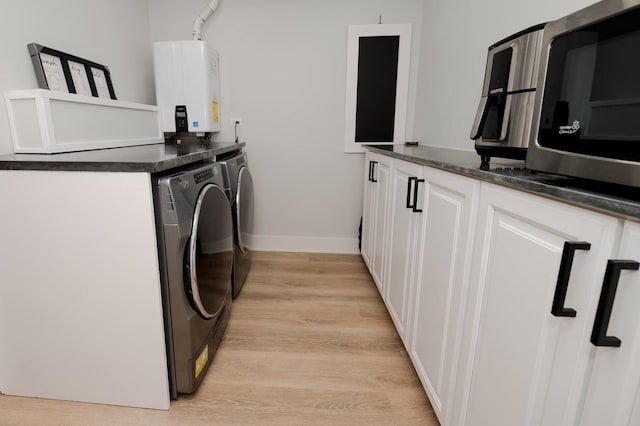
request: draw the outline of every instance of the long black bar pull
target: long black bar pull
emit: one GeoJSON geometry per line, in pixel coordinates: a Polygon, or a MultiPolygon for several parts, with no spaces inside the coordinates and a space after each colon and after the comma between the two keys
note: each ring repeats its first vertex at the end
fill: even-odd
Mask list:
{"type": "Polygon", "coordinates": [[[372,165],[373,161],[369,161],[368,179],[368,181],[372,182],[372,165]]]}
{"type": "Polygon", "coordinates": [[[608,260],[600,297],[595,317],[591,338],[591,343],[597,346],[619,347],[621,344],[621,340],[614,336],[608,336],[606,335],[611,315],[616,292],[620,276],[621,270],[638,270],[640,267],[640,263],[633,260],[608,260]]]}
{"type": "Polygon", "coordinates": [[[414,196],[414,202],[412,208],[412,212],[422,213],[423,210],[417,208],[418,193],[418,189],[419,183],[423,183],[426,181],[423,179],[417,179],[416,177],[413,194],[414,196]]]}
{"type": "Polygon", "coordinates": [[[370,168],[371,182],[377,183],[378,182],[375,178],[375,165],[379,163],[376,161],[370,161],[370,168]]]}
{"type": "Polygon", "coordinates": [[[552,305],[551,314],[558,317],[576,317],[577,313],[574,309],[564,307],[574,256],[576,250],[590,250],[591,244],[587,242],[577,241],[579,242],[571,242],[567,241],[564,244],[555,292],[554,299],[552,305]]]}
{"type": "Polygon", "coordinates": [[[417,177],[409,177],[408,180],[407,193],[406,204],[406,208],[410,209],[414,209],[416,207],[415,206],[411,204],[412,186],[413,182],[417,180],[417,177]]]}

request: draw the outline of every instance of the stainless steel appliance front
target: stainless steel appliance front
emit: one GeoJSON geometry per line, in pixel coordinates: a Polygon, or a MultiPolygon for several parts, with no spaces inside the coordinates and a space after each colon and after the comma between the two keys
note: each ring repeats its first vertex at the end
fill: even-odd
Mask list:
{"type": "Polygon", "coordinates": [[[233,249],[233,224],[228,199],[224,190],[223,170],[219,163],[195,166],[166,176],[154,178],[154,191],[161,284],[163,303],[170,389],[172,398],[176,398],[178,393],[193,393],[201,383],[219,345],[227,325],[231,309],[233,249]]]}
{"type": "Polygon", "coordinates": [[[532,114],[543,29],[544,23],[526,29],[500,41],[489,47],[482,95],[472,128],[470,137],[475,140],[475,149],[482,158],[482,163],[488,163],[491,156],[524,159],[530,136],[532,114]]]}
{"type": "Polygon", "coordinates": [[[233,276],[233,298],[237,297],[247,278],[251,265],[251,252],[248,246],[248,241],[251,237],[253,230],[254,206],[254,193],[252,176],[249,171],[247,153],[240,153],[232,157],[221,160],[225,181],[225,185],[230,201],[234,227],[234,253],[233,276]]]}
{"type": "Polygon", "coordinates": [[[548,24],[545,28],[535,104],[533,128],[526,160],[526,167],[534,170],[640,187],[640,54],[640,0],[605,0],[548,24]]]}

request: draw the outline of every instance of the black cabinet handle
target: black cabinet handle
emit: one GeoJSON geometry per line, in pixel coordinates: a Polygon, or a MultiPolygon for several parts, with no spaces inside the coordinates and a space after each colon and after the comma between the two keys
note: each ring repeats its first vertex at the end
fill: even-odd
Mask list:
{"type": "Polygon", "coordinates": [[[591,343],[597,346],[619,347],[621,344],[621,340],[614,336],[608,336],[606,335],[610,319],[621,270],[638,270],[640,265],[637,261],[631,260],[608,260],[600,297],[595,317],[591,338],[591,343]]]}
{"type": "Polygon", "coordinates": [[[407,192],[406,203],[406,208],[410,209],[414,209],[416,207],[415,206],[411,204],[411,202],[412,186],[413,182],[417,180],[417,177],[409,177],[408,180],[407,192]]]}
{"type": "Polygon", "coordinates": [[[574,309],[564,307],[565,300],[575,252],[577,250],[590,250],[591,244],[587,242],[565,242],[562,255],[557,282],[551,311],[552,315],[559,317],[576,317],[577,313],[574,309]]]}
{"type": "Polygon", "coordinates": [[[375,183],[378,182],[375,178],[375,165],[379,163],[376,161],[370,161],[370,181],[375,183]]]}
{"type": "Polygon", "coordinates": [[[418,179],[416,177],[413,194],[414,196],[414,203],[412,207],[413,211],[413,212],[422,213],[423,210],[417,208],[418,193],[418,189],[419,183],[423,183],[426,181],[423,179],[418,179]]]}

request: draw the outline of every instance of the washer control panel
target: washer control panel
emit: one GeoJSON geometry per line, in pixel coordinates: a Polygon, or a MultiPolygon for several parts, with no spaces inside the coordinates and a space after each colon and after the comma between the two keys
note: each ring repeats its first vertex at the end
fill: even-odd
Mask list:
{"type": "Polygon", "coordinates": [[[212,169],[211,170],[210,168],[203,171],[194,174],[195,183],[198,184],[204,181],[213,177],[214,175],[212,169]]]}

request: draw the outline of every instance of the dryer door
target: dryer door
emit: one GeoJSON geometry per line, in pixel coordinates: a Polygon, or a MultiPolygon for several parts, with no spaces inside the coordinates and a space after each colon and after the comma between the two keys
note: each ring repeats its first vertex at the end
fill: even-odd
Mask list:
{"type": "Polygon", "coordinates": [[[233,224],[228,199],[225,193],[218,185],[208,184],[203,187],[198,196],[193,216],[191,233],[184,258],[185,266],[185,289],[195,310],[203,317],[207,319],[212,318],[219,314],[231,289],[231,282],[233,258],[233,224]]]}
{"type": "Polygon", "coordinates": [[[253,183],[251,175],[247,167],[241,167],[238,176],[238,186],[235,203],[236,207],[235,211],[237,227],[237,235],[236,235],[238,246],[242,254],[246,254],[248,251],[247,243],[250,235],[253,231],[254,199],[253,183]]]}

